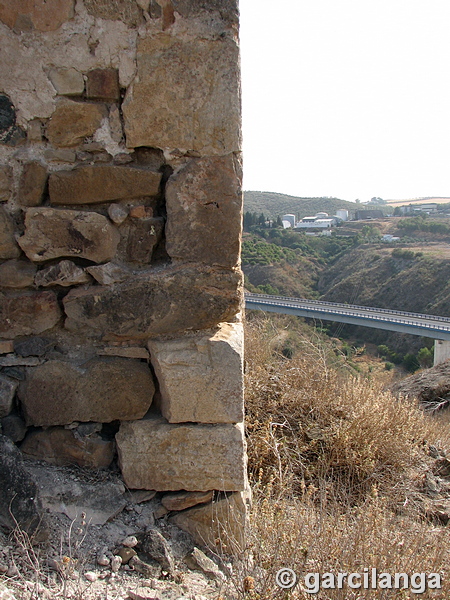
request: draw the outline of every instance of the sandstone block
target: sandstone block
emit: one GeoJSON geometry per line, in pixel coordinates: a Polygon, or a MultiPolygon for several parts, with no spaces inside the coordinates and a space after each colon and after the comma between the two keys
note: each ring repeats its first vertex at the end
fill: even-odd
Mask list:
{"type": "Polygon", "coordinates": [[[231,321],[240,310],[242,298],[241,273],[233,271],[216,270],[203,266],[190,266],[169,267],[158,270],[150,270],[137,274],[135,278],[113,286],[71,290],[64,300],[64,306],[67,318],[65,325],[70,331],[83,330],[88,335],[103,334],[106,339],[125,337],[132,339],[144,339],[161,334],[168,334],[193,329],[207,329],[225,321],[231,321]]]}
{"type": "Polygon", "coordinates": [[[104,264],[86,268],[86,270],[96,281],[102,285],[109,285],[122,282],[132,276],[132,271],[120,265],[111,262],[104,264]]]}
{"type": "Polygon", "coordinates": [[[3,164],[0,168],[0,202],[5,202],[9,200],[11,195],[12,177],[12,168],[3,164]]]}
{"type": "Polygon", "coordinates": [[[63,260],[57,264],[44,268],[37,273],[34,280],[37,287],[49,287],[58,285],[66,287],[67,286],[84,284],[88,283],[92,280],[85,271],[70,260],[63,260]]]}
{"type": "Polygon", "coordinates": [[[232,554],[242,552],[245,547],[246,530],[248,526],[248,518],[249,500],[247,492],[237,492],[232,494],[222,495],[211,503],[198,506],[176,513],[169,518],[170,522],[174,524],[191,535],[197,544],[207,547],[216,552],[232,554]]]}
{"type": "Polygon", "coordinates": [[[20,254],[20,249],[18,246],[14,236],[14,226],[11,218],[4,208],[0,205],[0,259],[6,259],[17,258],[20,254]]]}
{"type": "Polygon", "coordinates": [[[178,511],[186,509],[199,504],[202,504],[211,502],[213,498],[213,491],[208,491],[206,492],[182,492],[167,494],[162,497],[161,504],[169,511],[178,511]]]}
{"type": "Polygon", "coordinates": [[[73,68],[54,68],[50,70],[48,75],[51,82],[58,94],[67,96],[80,95],[84,93],[84,79],[82,73],[73,68]]]}
{"type": "Polygon", "coordinates": [[[35,161],[26,164],[23,169],[19,184],[18,197],[18,201],[21,206],[37,206],[41,204],[47,181],[47,169],[40,163],[35,161]]]}
{"type": "Polygon", "coordinates": [[[131,2],[128,0],[116,0],[112,3],[111,0],[85,0],[84,4],[89,14],[103,19],[112,20],[120,20],[133,27],[144,23],[143,15],[136,2],[131,2]]]}
{"type": "Polygon", "coordinates": [[[110,346],[98,350],[97,353],[100,356],[114,356],[128,358],[149,360],[149,355],[148,351],[144,348],[137,346],[110,346]]]}
{"type": "Polygon", "coordinates": [[[149,347],[153,366],[160,385],[162,414],[170,423],[189,422],[212,423],[235,423],[243,421],[244,413],[243,386],[243,329],[241,324],[222,324],[218,330],[212,334],[195,334],[172,340],[150,340],[149,347]]]}
{"type": "MultiPolygon", "coordinates": [[[[165,223],[163,218],[147,218],[131,218],[120,228],[121,238],[121,242],[119,248],[119,254],[122,259],[133,263],[150,264],[154,250],[162,239],[165,223]]],[[[130,213],[130,217],[132,217],[133,209],[130,213]]]]}
{"type": "Polygon", "coordinates": [[[27,211],[25,221],[25,234],[18,240],[19,244],[29,259],[38,262],[60,257],[73,257],[85,258],[97,263],[109,260],[114,256],[120,237],[119,233],[106,217],[97,213],[89,212],[44,208],[32,208],[27,211]]]}
{"type": "Polygon", "coordinates": [[[44,151],[44,157],[49,161],[68,163],[74,163],[76,160],[76,152],[72,149],[61,148],[57,149],[49,149],[44,151]]]}
{"type": "Polygon", "coordinates": [[[116,101],[120,99],[119,78],[117,69],[109,68],[98,68],[88,72],[87,76],[86,91],[86,95],[88,98],[108,100],[112,100],[116,101]]]}
{"type": "Polygon", "coordinates": [[[106,106],[99,104],[80,102],[76,102],[69,100],[62,100],[58,104],[54,112],[47,125],[47,137],[50,143],[58,147],[69,147],[74,146],[83,141],[85,137],[92,136],[100,126],[103,118],[107,116],[106,106]]]}
{"type": "Polygon", "coordinates": [[[101,203],[144,196],[154,196],[158,194],[161,174],[153,171],[125,166],[107,165],[99,165],[97,166],[85,166],[69,171],[59,171],[51,174],[49,184],[50,199],[52,204],[64,205],[101,203]]]}
{"type": "Polygon", "coordinates": [[[38,119],[33,119],[27,123],[27,140],[30,142],[34,142],[38,143],[42,141],[42,122],[38,119]]]}
{"type": "Polygon", "coordinates": [[[0,287],[7,288],[24,288],[33,285],[35,273],[36,273],[36,266],[28,261],[13,259],[0,264],[0,287]]]}
{"type": "Polygon", "coordinates": [[[38,426],[64,425],[77,421],[93,421],[106,423],[115,420],[129,420],[142,418],[151,405],[155,389],[151,373],[147,365],[136,361],[118,358],[93,359],[80,365],[60,360],[51,360],[27,371],[27,379],[19,385],[19,396],[27,424],[38,426]]]}
{"type": "Polygon", "coordinates": [[[13,406],[13,401],[18,384],[18,382],[5,376],[0,373],[0,418],[6,417],[11,411],[13,406]]]}
{"type": "Polygon", "coordinates": [[[14,347],[13,342],[12,340],[3,340],[5,341],[0,341],[0,354],[6,354],[11,353],[14,351],[14,347]]]}
{"type": "Polygon", "coordinates": [[[138,67],[135,81],[128,89],[123,106],[126,139],[129,147],[149,146],[160,148],[176,148],[198,151],[205,155],[225,154],[239,150],[241,145],[240,126],[239,56],[237,43],[231,38],[184,40],[163,33],[140,40],[138,46],[137,63],[138,67]]]}
{"type": "Polygon", "coordinates": [[[226,267],[234,267],[239,260],[242,217],[241,164],[232,154],[224,157],[193,159],[180,171],[169,179],[166,190],[167,210],[166,245],[168,253],[173,259],[204,262],[208,264],[216,264],[226,267]]]}
{"type": "Polygon", "coordinates": [[[73,17],[74,9],[74,0],[14,0],[14,2],[4,2],[0,3],[0,20],[11,28],[18,32],[29,31],[36,29],[43,32],[56,30],[66,21],[73,17]]]}
{"type": "Polygon", "coordinates": [[[119,462],[125,482],[131,488],[170,491],[182,490],[191,491],[206,491],[213,490],[236,491],[245,489],[246,481],[245,440],[242,425],[203,425],[193,424],[173,425],[160,418],[122,423],[116,438],[119,456],[119,462]]]}
{"type": "Polygon", "coordinates": [[[0,336],[8,339],[12,339],[18,336],[22,336],[37,334],[49,329],[56,325],[60,319],[61,313],[56,295],[52,292],[48,291],[42,292],[26,292],[18,293],[0,294],[0,336]]]}
{"type": "Polygon", "coordinates": [[[45,461],[51,464],[60,466],[76,464],[81,467],[94,468],[108,468],[114,457],[115,445],[113,441],[106,441],[97,435],[83,437],[75,434],[72,430],[57,427],[29,432],[21,446],[21,451],[26,457],[45,461]]]}

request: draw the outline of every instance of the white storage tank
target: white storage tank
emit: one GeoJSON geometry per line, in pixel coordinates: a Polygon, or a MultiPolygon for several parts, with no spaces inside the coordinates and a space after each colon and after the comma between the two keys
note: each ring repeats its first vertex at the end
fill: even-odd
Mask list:
{"type": "Polygon", "coordinates": [[[293,214],[286,214],[282,216],[282,221],[286,221],[290,223],[292,228],[296,227],[295,226],[296,220],[296,216],[293,214]]]}
{"type": "Polygon", "coordinates": [[[348,210],[342,209],[340,209],[336,211],[336,216],[343,220],[344,221],[348,221],[349,217],[349,213],[348,210]]]}

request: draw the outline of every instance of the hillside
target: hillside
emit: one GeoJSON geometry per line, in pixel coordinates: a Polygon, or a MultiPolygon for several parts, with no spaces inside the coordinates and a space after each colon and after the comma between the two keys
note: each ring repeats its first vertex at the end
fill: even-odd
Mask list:
{"type": "Polygon", "coordinates": [[[244,212],[258,213],[259,214],[263,213],[266,217],[274,219],[280,215],[291,213],[300,218],[322,212],[333,214],[340,209],[346,209],[353,212],[358,207],[355,203],[335,198],[303,198],[272,192],[250,191],[244,191],[244,212]]]}

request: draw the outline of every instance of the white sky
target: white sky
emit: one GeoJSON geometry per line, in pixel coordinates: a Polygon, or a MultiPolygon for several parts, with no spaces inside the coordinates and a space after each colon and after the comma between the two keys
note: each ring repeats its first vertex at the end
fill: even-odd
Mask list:
{"type": "Polygon", "coordinates": [[[450,0],[240,0],[243,106],[244,160],[244,189],[277,192],[300,196],[335,196],[343,199],[367,201],[374,196],[390,199],[404,199],[425,196],[450,196],[450,0]]]}

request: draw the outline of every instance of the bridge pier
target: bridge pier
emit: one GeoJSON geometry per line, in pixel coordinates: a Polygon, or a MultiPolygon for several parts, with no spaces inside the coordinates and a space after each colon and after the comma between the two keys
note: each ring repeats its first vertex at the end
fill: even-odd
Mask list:
{"type": "Polygon", "coordinates": [[[434,366],[440,364],[446,360],[450,358],[450,341],[442,340],[435,340],[434,349],[434,366]]]}

